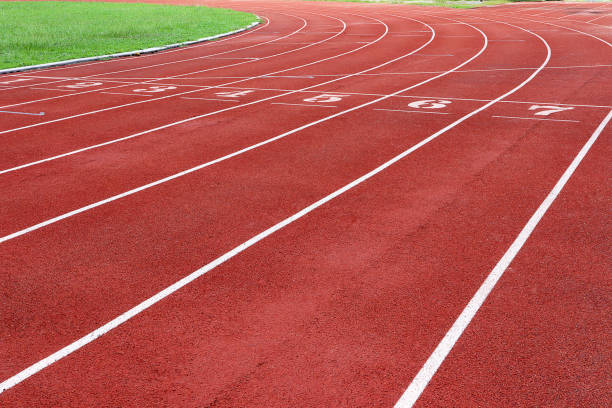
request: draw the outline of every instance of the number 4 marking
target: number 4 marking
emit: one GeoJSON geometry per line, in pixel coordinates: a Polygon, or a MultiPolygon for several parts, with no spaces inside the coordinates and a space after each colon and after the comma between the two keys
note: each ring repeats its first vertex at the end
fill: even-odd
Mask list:
{"type": "Polygon", "coordinates": [[[539,116],[547,116],[551,114],[560,112],[575,109],[572,107],[563,107],[548,105],[533,105],[529,107],[530,112],[531,111],[540,109],[544,109],[540,111],[535,113],[534,115],[539,116]]]}

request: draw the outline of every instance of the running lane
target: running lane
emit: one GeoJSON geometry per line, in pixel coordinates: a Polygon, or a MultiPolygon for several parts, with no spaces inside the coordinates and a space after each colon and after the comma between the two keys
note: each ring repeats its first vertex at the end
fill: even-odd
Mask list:
{"type": "MultiPolygon", "coordinates": [[[[0,395],[6,406],[159,405],[190,406],[392,406],[485,276],[601,118],[597,113],[561,111],[563,120],[579,121],[580,125],[551,127],[553,121],[509,126],[497,118],[497,104],[460,123],[397,164],[271,236],[115,330],[0,395]]],[[[518,27],[471,19],[491,40],[503,39],[502,34],[517,40],[524,53],[511,53],[512,45],[496,40],[463,71],[414,89],[437,98],[403,95],[302,131],[292,137],[155,189],[2,244],[8,302],[3,310],[9,358],[3,359],[7,375],[52,352],[149,296],[160,286],[190,272],[253,235],[346,183],[480,106],[530,79],[533,71],[516,70],[522,61],[535,68],[545,63],[550,35],[541,39],[518,27]],[[420,113],[424,103],[408,106],[407,100],[442,105],[440,113],[420,113]]],[[[455,26],[455,40],[445,37],[453,58],[462,45],[474,56],[483,43],[476,31],[434,16],[424,20],[438,31],[455,26]]],[[[381,76],[353,81],[344,90],[386,93],[419,82],[411,76],[389,79],[386,66],[381,76]]],[[[580,78],[567,82],[569,90],[548,90],[537,75],[516,92],[548,97],[566,102],[589,82],[580,78]]],[[[440,53],[396,67],[411,70],[415,64],[436,72],[446,56],[440,53]]],[[[528,100],[506,104],[517,117],[528,100]]],[[[564,58],[553,59],[564,50],[552,43],[552,62],[567,63],[564,58]]],[[[499,21],[500,17],[481,10],[473,15],[499,21]]],[[[51,198],[47,208],[61,207],[63,199],[51,198]]],[[[400,7],[379,8],[393,14],[402,13],[400,7]]],[[[136,148],[124,157],[137,157],[136,148]]],[[[470,397],[458,396],[468,406],[470,397]]],[[[329,10],[347,6],[332,4],[329,10]]],[[[593,85],[592,99],[599,97],[593,85]]]]}

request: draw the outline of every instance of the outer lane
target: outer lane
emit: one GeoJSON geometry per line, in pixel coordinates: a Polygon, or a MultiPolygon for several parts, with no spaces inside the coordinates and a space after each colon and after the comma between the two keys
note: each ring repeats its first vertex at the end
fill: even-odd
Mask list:
{"type": "MultiPolygon", "coordinates": [[[[152,317],[127,330],[127,337],[122,337],[125,347],[137,340],[139,347],[133,351],[136,356],[97,362],[94,371],[117,369],[141,386],[128,387],[112,384],[115,390],[142,401],[152,401],[161,396],[155,390],[147,388],[143,380],[154,377],[156,372],[168,373],[166,383],[162,376],[155,384],[171,384],[181,375],[175,369],[167,366],[162,355],[156,353],[158,345],[144,340],[148,333],[159,340],[158,326],[151,326],[150,321],[167,321],[169,309],[176,322],[167,339],[179,332],[185,336],[182,350],[190,349],[192,353],[184,356],[173,354],[174,358],[197,371],[197,361],[190,362],[182,360],[204,350],[193,345],[202,334],[180,331],[178,327],[185,327],[180,313],[187,313],[194,319],[224,319],[226,327],[219,334],[213,326],[211,335],[218,336],[229,328],[228,336],[237,338],[236,342],[221,336],[217,343],[203,345],[207,357],[199,356],[199,360],[206,359],[206,371],[213,367],[215,372],[227,375],[229,380],[211,379],[210,390],[219,389],[204,396],[189,388],[181,388],[186,394],[179,393],[163,396],[170,403],[179,404],[192,398],[203,398],[202,402],[210,401],[214,393],[219,405],[230,405],[246,401],[253,404],[271,402],[281,405],[288,402],[337,403],[336,395],[345,395],[347,405],[368,405],[391,401],[389,390],[400,389],[406,382],[389,374],[393,359],[387,357],[379,364],[381,356],[402,352],[402,348],[410,350],[413,345],[403,343],[394,336],[388,336],[389,330],[415,330],[418,325],[407,325],[399,303],[391,312],[383,294],[387,292],[392,300],[405,289],[406,281],[392,276],[391,271],[401,272],[405,266],[422,270],[431,279],[431,266],[424,263],[419,267],[419,252],[410,255],[411,260],[397,260],[396,249],[388,247],[383,252],[385,280],[380,281],[380,268],[363,267],[381,258],[381,250],[411,230],[404,226],[393,225],[399,208],[407,204],[411,206],[405,215],[427,217],[431,210],[441,205],[437,200],[445,201],[450,191],[458,195],[457,190],[473,172],[483,168],[487,161],[483,161],[474,168],[462,166],[461,162],[467,156],[480,154],[484,144],[488,147],[492,158],[505,149],[509,141],[499,137],[487,141],[484,125],[472,124],[471,132],[461,131],[455,138],[464,145],[460,151],[453,150],[457,145],[445,143],[435,148],[432,156],[422,156],[413,163],[397,169],[376,184],[388,190],[390,186],[398,186],[393,199],[376,197],[378,190],[363,188],[357,197],[347,198],[352,204],[333,205],[331,210],[324,210],[324,215],[315,215],[306,225],[302,224],[248,255],[230,268],[224,268],[193,289],[171,301],[172,307],[152,311],[152,317]],[[408,200],[400,193],[405,187],[406,173],[422,179],[421,189],[411,186],[408,200]],[[373,350],[371,357],[349,358],[345,350],[373,350]],[[372,316],[373,331],[379,336],[370,337],[361,331],[369,325],[363,316],[372,316]],[[427,181],[439,183],[445,179],[447,184],[436,193],[427,189],[427,181]],[[271,377],[278,388],[275,394],[257,392],[268,385],[271,377]],[[312,267],[313,263],[320,266],[313,275],[320,275],[309,279],[304,277],[301,272],[312,267]],[[261,277],[250,277],[244,283],[244,272],[251,270],[255,264],[261,277]],[[211,314],[202,315],[202,304],[193,300],[208,302],[211,314]],[[138,361],[154,361],[153,366],[146,367],[146,363],[136,365],[136,370],[128,366],[138,361]],[[302,311],[293,311],[291,306],[301,302],[305,307],[302,311]],[[423,176],[422,169],[431,167],[436,173],[423,176]],[[426,197],[436,204],[416,204],[426,197]],[[289,328],[302,337],[287,336],[286,332],[289,328]],[[207,301],[198,296],[188,298],[198,293],[206,293],[207,301]],[[280,270],[286,279],[280,282],[277,275],[280,270]],[[306,350],[307,360],[296,356],[306,350]],[[319,394],[313,395],[306,390],[318,389],[319,394]],[[248,340],[244,344],[242,334],[245,329],[248,340]],[[350,270],[349,264],[361,272],[357,274],[350,270]],[[262,356],[266,356],[264,365],[258,365],[262,356]],[[225,354],[229,349],[233,355],[239,349],[239,356],[225,354]],[[278,296],[279,301],[270,302],[270,297],[278,296]],[[347,282],[348,278],[358,286],[354,287],[347,282]],[[338,217],[346,222],[333,223],[338,217]],[[464,141],[466,135],[471,135],[472,140],[464,141]],[[321,257],[331,246],[332,252],[321,257]],[[337,270],[340,264],[349,269],[337,270]],[[326,390],[319,389],[322,383],[326,385],[326,390]],[[321,238],[321,226],[326,229],[321,238]],[[337,321],[337,316],[343,316],[344,320],[337,321]],[[218,310],[219,314],[212,314],[212,310],[218,310]],[[262,288],[262,284],[266,293],[260,294],[262,288]],[[240,380],[230,380],[237,375],[240,380]],[[452,168],[453,158],[457,167],[452,168]],[[383,373],[376,377],[376,370],[383,373]],[[364,292],[372,297],[364,298],[364,292]],[[342,357],[342,362],[333,356],[342,357]],[[381,306],[372,308],[373,303],[381,306]],[[252,348],[251,344],[262,345],[252,348]],[[228,309],[235,310],[228,315],[228,309]],[[296,394],[302,398],[295,400],[296,394]],[[347,382],[353,384],[347,388],[347,382]],[[237,291],[231,292],[228,287],[237,291]]],[[[517,163],[522,164],[531,150],[525,147],[525,152],[503,163],[514,171],[498,169],[504,175],[517,177],[517,163]]],[[[75,364],[85,370],[89,360],[77,358],[72,363],[59,368],[50,368],[61,375],[69,375],[75,364]]],[[[493,195],[492,199],[474,207],[462,204],[458,208],[466,214],[476,209],[489,210],[497,197],[493,195]]],[[[437,242],[439,235],[433,234],[431,243],[441,251],[453,251],[453,242],[448,242],[451,238],[437,242]]],[[[262,154],[260,159],[250,163],[256,170],[270,166],[271,175],[276,168],[262,154]]],[[[95,353],[108,358],[106,338],[92,347],[95,353]]],[[[245,167],[232,167],[219,173],[218,179],[225,179],[231,169],[242,180],[245,167]]],[[[447,216],[440,221],[442,232],[455,219],[454,212],[449,210],[447,216]]],[[[333,127],[317,141],[310,141],[312,149],[333,136],[333,127]]],[[[52,378],[45,375],[48,380],[33,378],[34,385],[44,380],[44,386],[57,386],[52,378]]],[[[302,137],[294,160],[289,162],[299,162],[298,154],[303,155],[301,148],[309,142],[302,137]]],[[[426,298],[420,303],[411,298],[409,303],[421,309],[427,307],[426,298]]],[[[503,136],[518,141],[524,129],[503,136]]],[[[422,233],[413,242],[412,248],[419,248],[424,237],[422,233]]],[[[462,198],[471,200],[479,196],[468,191],[461,194],[462,198]]],[[[477,258],[479,252],[475,252],[471,263],[463,261],[470,266],[478,265],[477,258]]],[[[96,390],[96,384],[88,381],[86,390],[96,390]]],[[[276,157],[287,157],[285,153],[273,148],[276,157]]],[[[466,238],[466,232],[457,227],[457,236],[466,238]]],[[[260,213],[265,213],[278,203],[279,198],[260,213]]],[[[368,137],[367,128],[363,135],[352,134],[362,140],[368,137]]],[[[444,287],[449,292],[463,292],[462,289],[444,287]]],[[[415,229],[419,223],[418,217],[409,224],[415,229]]],[[[545,185],[548,180],[536,180],[536,185],[545,185]]],[[[422,286],[431,295],[430,287],[423,282],[422,286]]],[[[177,194],[186,187],[182,184],[175,190],[177,194]]],[[[437,259],[426,252],[426,260],[437,259]]],[[[547,162],[553,172],[558,166],[547,162]]],[[[486,237],[488,231],[474,230],[486,237]]],[[[482,219],[474,227],[482,228],[482,219]]],[[[523,197],[517,190],[513,197],[523,197]]],[[[428,327],[428,322],[423,322],[422,330],[428,327]]],[[[451,315],[453,307],[443,313],[451,315]]],[[[502,206],[500,215],[509,208],[502,206]]],[[[401,298],[404,306],[409,299],[401,298]]],[[[226,210],[231,212],[231,202],[226,210]]],[[[479,193],[486,195],[486,188],[479,193]]],[[[341,166],[334,171],[343,171],[341,166]]],[[[152,198],[151,205],[158,201],[152,198]]],[[[347,127],[346,121],[341,128],[347,127]]]]}

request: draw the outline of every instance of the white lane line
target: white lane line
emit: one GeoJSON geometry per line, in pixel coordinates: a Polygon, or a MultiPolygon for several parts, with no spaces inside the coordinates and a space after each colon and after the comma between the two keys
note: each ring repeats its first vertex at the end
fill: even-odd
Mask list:
{"type": "Polygon", "coordinates": [[[454,56],[451,54],[415,54],[418,56],[436,57],[450,56],[454,56]]]}
{"type": "MultiPolygon", "coordinates": [[[[164,129],[212,115],[278,98],[338,81],[358,75],[361,73],[377,69],[404,58],[426,47],[433,39],[435,35],[433,35],[426,43],[414,50],[401,56],[365,70],[321,83],[313,85],[300,89],[246,103],[196,116],[175,122],[120,138],[74,150],[69,152],[49,157],[20,165],[11,168],[0,170],[0,174],[6,173],[76,154],[86,151],[138,137],[152,132],[164,129]]],[[[385,32],[371,43],[346,52],[298,66],[276,72],[284,72],[316,64],[323,61],[337,58],[352,53],[376,43],[386,36],[389,27],[381,21],[377,19],[385,28],[385,32]]],[[[201,91],[201,89],[197,90],[168,96],[165,98],[201,91]]],[[[150,99],[145,101],[135,102],[126,105],[138,104],[151,101],[156,99],[150,99]]],[[[239,80],[225,85],[242,82],[245,80],[239,80]]],[[[217,88],[220,86],[211,86],[211,88],[217,88]]],[[[418,22],[425,25],[428,24],[418,22]]]]}
{"type": "Polygon", "coordinates": [[[592,22],[602,18],[610,16],[612,14],[604,14],[604,15],[594,18],[585,22],[589,23],[593,23],[592,22]]]}
{"type": "MultiPolygon", "coordinates": [[[[47,88],[33,87],[32,87],[29,89],[42,90],[56,91],[67,92],[74,92],[74,90],[68,89],[47,88]]],[[[6,105],[1,107],[8,107],[15,106],[18,104],[14,104],[12,105],[6,105]]],[[[22,103],[18,105],[25,104],[23,103],[22,103]]]]}
{"type": "Polygon", "coordinates": [[[445,115],[450,113],[441,112],[421,111],[409,110],[393,109],[389,109],[377,108],[379,109],[374,109],[372,110],[383,111],[401,112],[412,113],[431,114],[440,114],[445,115]]]}
{"type": "Polygon", "coordinates": [[[492,117],[499,118],[517,119],[524,120],[534,120],[547,121],[568,122],[573,122],[580,123],[580,121],[574,120],[564,120],[558,119],[542,118],[522,117],[507,116],[499,115],[492,115],[492,117]]]}
{"type": "Polygon", "coordinates": [[[182,99],[197,100],[219,101],[230,102],[235,103],[240,101],[237,100],[224,99],[216,98],[208,98],[190,97],[181,97],[182,99]]]}
{"type": "Polygon", "coordinates": [[[514,241],[495,266],[448,331],[425,363],[395,406],[395,408],[408,408],[412,407],[433,377],[456,343],[509,266],[564,187],[612,117],[612,109],[597,128],[570,164],[563,174],[523,228],[514,241]]]}
{"type": "Polygon", "coordinates": [[[137,96],[152,97],[153,95],[140,94],[134,93],[130,93],[112,92],[101,92],[99,93],[105,94],[120,95],[137,96]]]}
{"type": "Polygon", "coordinates": [[[12,111],[0,110],[0,113],[17,114],[22,115],[41,116],[45,115],[45,113],[44,112],[36,113],[30,113],[24,112],[12,111]]]}
{"type": "MultiPolygon", "coordinates": [[[[364,175],[321,199],[227,252],[211,262],[146,300],[102,326],[56,352],[32,365],[1,383],[0,384],[0,393],[5,391],[112,330],[203,275],[270,235],[297,220],[340,195],[369,179],[456,126],[466,120],[520,89],[534,78],[541,70],[532,74],[519,85],[497,98],[480,107],[457,120],[364,175]]],[[[265,144],[290,134],[297,132],[333,118],[388,98],[382,97],[375,100],[329,116],[263,142],[258,145],[265,144]]],[[[486,35],[476,27],[468,25],[481,33],[484,38],[484,45],[478,53],[453,69],[456,69],[478,57],[486,48],[488,44],[486,35]]],[[[428,80],[396,92],[398,94],[445,75],[441,74],[428,80]]],[[[534,33],[546,46],[548,54],[541,68],[547,64],[550,58],[550,49],[547,43],[540,37],[534,33]]],[[[196,170],[194,168],[162,180],[172,179],[196,170]]],[[[138,191],[164,182],[160,180],[149,185],[141,187],[138,191]]],[[[92,208],[101,204],[96,203],[87,207],[92,208]]],[[[431,42],[435,35],[432,28],[431,42]]],[[[246,149],[251,150],[257,144],[246,149]]],[[[1,238],[0,243],[7,239],[1,238]]],[[[107,198],[106,202],[113,200],[107,198]]],[[[76,210],[71,213],[83,211],[76,210]]]]}
{"type": "Polygon", "coordinates": [[[310,104],[290,103],[284,103],[278,102],[274,103],[274,102],[270,104],[281,105],[301,106],[313,107],[332,108],[337,108],[337,106],[329,105],[322,105],[310,104]]]}
{"type": "MultiPolygon", "coordinates": [[[[587,33],[579,30],[556,24],[543,21],[536,20],[524,18],[522,17],[515,17],[515,18],[532,22],[535,22],[556,27],[575,32],[588,36],[597,40],[605,44],[610,47],[612,47],[612,44],[605,40],[592,34],[587,33]]],[[[556,30],[555,31],[561,32],[564,30],[556,30]]],[[[541,31],[545,31],[543,30],[538,30],[541,31]]],[[[548,30],[551,31],[553,30],[548,30]]]]}
{"type": "MultiPolygon", "coordinates": [[[[450,125],[361,177],[357,179],[282,221],[227,252],[208,264],[187,276],[88,334],[4,381],[0,385],[0,393],[4,392],[38,372],[70,354],[127,321],[166,297],[270,235],[359,184],[372,177],[440,135],[488,106],[484,106],[450,125]]],[[[195,171],[225,159],[253,149],[328,120],[388,98],[382,97],[373,101],[357,106],[310,123],[280,135],[208,163],[193,168],[96,203],[90,205],[36,225],[25,230],[20,235],[39,228],[118,199],[152,187],[195,171]]],[[[455,68],[456,69],[478,57],[487,48],[487,39],[485,33],[470,25],[484,36],[484,44],[478,53],[455,68]]],[[[435,32],[432,28],[432,34],[430,40],[425,44],[411,53],[417,52],[421,48],[430,43],[435,38],[435,32]]],[[[19,235],[12,235],[0,238],[0,243],[19,235]]],[[[419,85],[419,84],[396,92],[400,93],[419,85]]],[[[442,74],[423,82],[424,83],[442,76],[442,74]]]]}
{"type": "MultiPolygon", "coordinates": [[[[304,79],[313,79],[314,77],[315,76],[309,75],[299,75],[295,76],[287,75],[263,75],[262,78],[285,78],[304,79]]],[[[369,44],[369,42],[364,42],[365,44],[369,44]]]]}

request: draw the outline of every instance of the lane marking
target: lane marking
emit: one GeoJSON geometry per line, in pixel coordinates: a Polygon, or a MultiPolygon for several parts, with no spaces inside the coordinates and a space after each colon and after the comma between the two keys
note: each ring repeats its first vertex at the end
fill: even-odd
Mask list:
{"type": "MultiPolygon", "coordinates": [[[[48,88],[32,87],[29,89],[40,90],[58,91],[65,92],[75,92],[71,89],[64,89],[48,88]]],[[[16,106],[18,104],[14,104],[12,105],[6,105],[1,107],[4,107],[16,106]]],[[[22,103],[18,105],[25,104],[23,103],[22,103]]]]}
{"type": "Polygon", "coordinates": [[[563,122],[573,122],[580,123],[580,121],[574,120],[567,120],[555,119],[541,118],[521,117],[508,116],[496,115],[492,115],[492,117],[501,118],[515,119],[528,120],[552,121],[563,122]]]}
{"type": "Polygon", "coordinates": [[[431,114],[441,114],[445,115],[450,113],[441,112],[423,111],[408,110],[396,109],[389,109],[377,108],[379,109],[374,109],[372,110],[383,111],[402,112],[412,113],[431,114]]]}
{"type": "Polygon", "coordinates": [[[270,104],[283,105],[302,106],[313,107],[332,108],[337,108],[337,106],[329,105],[308,104],[292,103],[288,103],[274,102],[270,104]]]}
{"type": "Polygon", "coordinates": [[[238,100],[215,98],[208,98],[190,97],[181,97],[182,99],[199,100],[218,101],[230,102],[234,103],[238,102],[238,100]]]}
{"type": "Polygon", "coordinates": [[[611,15],[612,15],[612,14],[608,13],[609,14],[605,14],[601,16],[599,16],[593,19],[586,21],[588,23],[592,23],[592,22],[602,18],[607,17],[611,15]]]}
{"type": "Polygon", "coordinates": [[[137,96],[152,97],[153,95],[140,94],[134,93],[130,93],[112,92],[101,92],[99,93],[105,94],[120,95],[137,96]]]}
{"type": "Polygon", "coordinates": [[[0,113],[17,114],[23,115],[42,116],[46,114],[44,112],[36,113],[19,112],[15,111],[10,111],[0,110],[0,113]]]}
{"type": "Polygon", "coordinates": [[[555,200],[606,126],[612,118],[612,109],[599,125],[583,147],[578,153],[544,200],[536,210],[508,249],[492,270],[425,363],[395,406],[395,408],[411,408],[422,393],[452,349],[511,263],[555,200]]]}
{"type": "MultiPolygon", "coordinates": [[[[56,352],[32,365],[6,380],[0,384],[0,394],[12,387],[112,330],[171,294],[270,235],[297,220],[340,195],[369,179],[456,126],[466,120],[520,89],[534,78],[542,69],[532,74],[520,84],[509,91],[462,117],[369,172],[362,176],[248,240],[222,255],[206,265],[149,298],[95,330],[56,352]]],[[[388,98],[383,97],[315,121],[286,133],[247,148],[242,151],[252,150],[256,146],[260,146],[323,122],[388,98]]],[[[187,174],[205,166],[201,165],[150,184],[130,191],[135,192],[187,174]]],[[[480,32],[484,39],[484,44],[478,53],[453,69],[457,69],[470,62],[482,54],[487,47],[488,43],[486,35],[476,27],[466,24],[480,32]]],[[[543,42],[547,50],[547,56],[541,67],[542,68],[549,62],[551,50],[546,41],[536,34],[532,33],[543,42]]],[[[441,74],[420,83],[396,92],[398,94],[445,75],[441,74]]],[[[115,199],[110,198],[83,208],[92,208],[115,199]]],[[[56,218],[64,218],[85,211],[80,209],[56,218]]],[[[47,225],[55,221],[50,220],[37,225],[47,225]]],[[[435,36],[434,30],[429,26],[432,31],[431,41],[435,36]]],[[[26,230],[33,230],[41,227],[33,226],[26,230]]],[[[528,32],[532,32],[519,27],[504,23],[528,32]]],[[[7,237],[0,238],[0,243],[7,240],[7,237]]],[[[236,152],[225,157],[240,154],[236,152]]],[[[124,196],[133,193],[127,192],[124,196]]]]}

